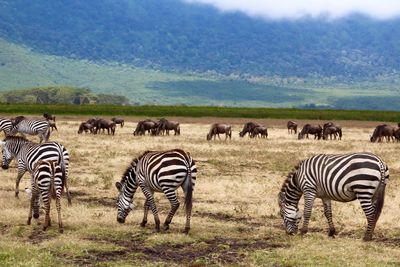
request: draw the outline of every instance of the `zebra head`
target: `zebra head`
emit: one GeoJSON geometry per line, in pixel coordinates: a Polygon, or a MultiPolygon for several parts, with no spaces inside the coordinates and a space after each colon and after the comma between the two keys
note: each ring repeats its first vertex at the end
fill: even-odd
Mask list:
{"type": "Polygon", "coordinates": [[[279,194],[279,198],[280,214],[283,219],[285,228],[287,234],[296,234],[297,230],[298,230],[298,226],[301,220],[302,216],[301,212],[297,206],[297,204],[289,203],[286,201],[286,197],[284,192],[280,192],[279,194]]]}
{"type": "Polygon", "coordinates": [[[120,223],[124,223],[126,218],[129,213],[134,207],[132,200],[133,197],[131,198],[125,195],[126,190],[126,182],[120,181],[122,182],[116,182],[116,188],[118,189],[119,193],[117,204],[118,211],[117,214],[117,221],[120,223]]]}
{"type": "Polygon", "coordinates": [[[135,168],[137,163],[137,159],[135,159],[128,168],[122,178],[120,182],[116,182],[115,186],[119,192],[117,203],[117,210],[118,208],[117,217],[117,221],[120,223],[124,223],[126,218],[130,211],[134,208],[133,199],[134,194],[137,188],[135,168]]]}
{"type": "Polygon", "coordinates": [[[2,153],[2,167],[3,169],[7,169],[9,168],[9,164],[13,158],[14,157],[10,150],[7,142],[3,141],[1,141],[1,145],[3,146],[2,153]]]}

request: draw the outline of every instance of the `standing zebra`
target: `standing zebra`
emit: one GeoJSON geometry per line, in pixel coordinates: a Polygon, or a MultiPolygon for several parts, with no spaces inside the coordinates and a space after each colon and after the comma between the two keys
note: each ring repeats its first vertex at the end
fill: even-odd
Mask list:
{"type": "Polygon", "coordinates": [[[194,161],[190,154],[180,149],[165,151],[147,151],[136,159],[134,159],[123,175],[121,181],[115,184],[119,192],[117,222],[124,223],[128,214],[133,207],[133,197],[139,185],[146,198],[144,205],[144,216],[141,225],[143,228],[147,222],[148,209],[151,208],[154,218],[156,226],[156,231],[160,231],[160,221],[154,199],[154,192],[164,192],[171,205],[170,211],[164,223],[164,229],[168,230],[172,219],[180,204],[177,197],[176,191],[178,187],[182,187],[185,194],[186,224],[184,231],[187,234],[190,228],[190,221],[192,206],[192,200],[193,188],[195,184],[197,169],[194,161]]]}
{"type": "Polygon", "coordinates": [[[10,135],[10,133],[13,127],[12,123],[10,119],[2,118],[0,118],[0,132],[3,131],[5,135],[6,136],[10,135]]]}
{"type": "Polygon", "coordinates": [[[35,163],[34,169],[32,177],[32,187],[31,202],[27,224],[30,225],[32,217],[32,210],[34,210],[34,217],[37,218],[39,217],[39,196],[43,202],[46,212],[45,219],[45,223],[43,227],[44,232],[50,224],[50,204],[51,198],[55,198],[56,202],[56,207],[58,215],[59,231],[61,233],[63,233],[63,225],[61,217],[61,196],[63,189],[64,182],[63,177],[63,173],[60,165],[58,165],[57,161],[47,160],[46,161],[40,160],[35,163]]]}
{"type": "Polygon", "coordinates": [[[40,141],[39,143],[42,143],[43,139],[46,143],[48,141],[50,134],[50,126],[48,121],[42,120],[34,120],[28,119],[23,116],[17,116],[13,122],[13,127],[10,133],[10,135],[14,135],[18,132],[22,134],[25,138],[25,134],[34,135],[39,135],[40,141]]]}
{"type": "Polygon", "coordinates": [[[368,225],[364,237],[365,242],[371,240],[376,223],[379,218],[384,202],[385,187],[389,176],[389,171],[387,165],[376,155],[369,153],[352,153],[354,154],[331,155],[316,155],[301,162],[288,176],[283,185],[279,194],[279,204],[287,234],[293,234],[297,232],[298,225],[301,219],[301,214],[298,207],[298,202],[304,193],[304,223],[300,233],[307,233],[313,204],[315,197],[321,198],[324,206],[324,213],[328,221],[329,227],[329,236],[333,236],[336,232],[332,219],[331,200],[346,202],[352,201],[358,199],[367,218],[368,225]]]}
{"type": "Polygon", "coordinates": [[[18,164],[18,174],[16,180],[15,196],[18,197],[20,180],[27,170],[32,174],[33,172],[35,163],[41,160],[55,160],[61,167],[63,175],[64,187],[65,185],[69,205],[71,202],[71,198],[68,189],[67,177],[68,177],[69,158],[69,154],[63,145],[56,142],[49,142],[42,144],[36,144],[22,137],[16,136],[7,136],[4,141],[0,142],[3,146],[2,155],[3,153],[2,169],[9,169],[9,164],[13,158],[17,158],[18,164]]]}

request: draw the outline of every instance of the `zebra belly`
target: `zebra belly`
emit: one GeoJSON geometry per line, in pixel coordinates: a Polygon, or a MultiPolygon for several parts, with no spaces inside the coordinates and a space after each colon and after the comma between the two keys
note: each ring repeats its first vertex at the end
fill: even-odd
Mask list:
{"type": "Polygon", "coordinates": [[[317,198],[326,199],[330,199],[335,201],[344,202],[348,202],[353,201],[357,198],[355,193],[349,188],[347,188],[341,192],[327,192],[321,188],[320,187],[317,189],[316,196],[317,198]]]}

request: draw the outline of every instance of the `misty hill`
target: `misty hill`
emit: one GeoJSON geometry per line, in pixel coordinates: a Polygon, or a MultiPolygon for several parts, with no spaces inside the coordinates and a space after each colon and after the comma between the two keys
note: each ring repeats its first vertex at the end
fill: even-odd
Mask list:
{"type": "Polygon", "coordinates": [[[337,20],[312,19],[267,21],[248,17],[240,13],[222,13],[211,7],[184,3],[179,0],[130,0],[112,1],[108,0],[84,1],[39,0],[35,1],[17,0],[0,0],[0,37],[18,44],[23,44],[43,53],[57,55],[71,58],[120,62],[142,67],[179,72],[237,74],[241,77],[260,76],[340,77],[348,81],[371,79],[380,75],[397,73],[400,69],[400,61],[397,57],[400,53],[400,19],[378,21],[359,15],[355,15],[337,20]]]}

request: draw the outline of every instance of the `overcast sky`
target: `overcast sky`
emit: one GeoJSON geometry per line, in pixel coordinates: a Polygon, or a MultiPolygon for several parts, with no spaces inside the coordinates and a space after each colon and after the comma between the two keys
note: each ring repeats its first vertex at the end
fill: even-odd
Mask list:
{"type": "Polygon", "coordinates": [[[400,0],[183,0],[187,2],[210,4],[223,11],[241,11],[251,16],[261,16],[266,18],[277,19],[286,18],[293,19],[308,16],[316,17],[321,16],[327,17],[332,19],[342,17],[354,12],[362,13],[378,19],[389,19],[400,15],[400,0]]]}

